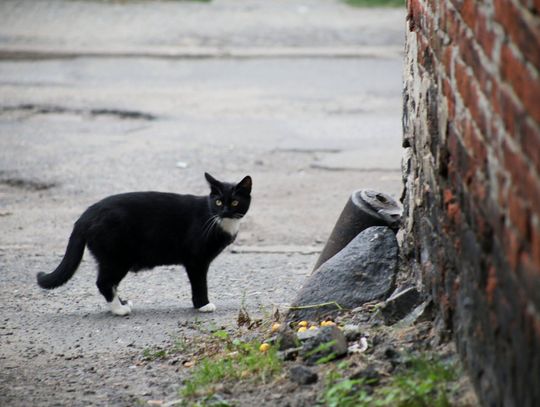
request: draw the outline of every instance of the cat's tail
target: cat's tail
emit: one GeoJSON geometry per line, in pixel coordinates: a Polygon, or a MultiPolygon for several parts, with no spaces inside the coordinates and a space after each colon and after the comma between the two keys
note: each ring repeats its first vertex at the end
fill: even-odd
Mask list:
{"type": "Polygon", "coordinates": [[[80,222],[76,222],[68,243],[65,254],[61,262],[55,270],[51,273],[39,272],[37,275],[37,281],[39,286],[46,289],[50,289],[58,287],[66,283],[73,275],[77,269],[82,259],[86,243],[85,233],[86,228],[81,225],[80,222]]]}

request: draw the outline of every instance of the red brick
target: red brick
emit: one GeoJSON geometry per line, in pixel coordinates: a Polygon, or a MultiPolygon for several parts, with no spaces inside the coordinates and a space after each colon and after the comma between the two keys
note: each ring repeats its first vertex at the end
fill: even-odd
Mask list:
{"type": "Polygon", "coordinates": [[[504,87],[495,86],[493,91],[498,93],[493,97],[494,107],[497,113],[501,118],[504,124],[504,126],[508,134],[513,137],[516,141],[521,142],[522,126],[526,117],[526,112],[519,102],[515,100],[514,96],[504,87]]]}
{"type": "Polygon", "coordinates": [[[436,13],[438,9],[439,1],[437,0],[427,0],[427,4],[429,9],[431,13],[436,13]]]}
{"type": "Polygon", "coordinates": [[[475,0],[464,0],[461,2],[461,6],[459,10],[461,16],[466,24],[470,28],[474,31],[477,23],[478,17],[478,12],[475,0]]]}
{"type": "Polygon", "coordinates": [[[521,249],[521,245],[520,240],[515,232],[507,227],[504,234],[504,239],[503,243],[505,248],[506,258],[511,270],[515,272],[517,269],[521,249]]]}
{"type": "Polygon", "coordinates": [[[471,153],[475,159],[479,162],[483,171],[487,163],[487,150],[485,142],[486,139],[485,134],[481,134],[473,125],[470,135],[471,137],[471,153]]]}
{"type": "Polygon", "coordinates": [[[486,69],[482,62],[480,54],[475,46],[476,41],[475,41],[474,37],[470,37],[467,35],[461,35],[457,40],[460,52],[459,51],[460,56],[466,65],[474,69],[476,66],[483,71],[486,69]]]}
{"type": "Polygon", "coordinates": [[[523,252],[520,256],[519,260],[522,277],[526,280],[525,283],[528,283],[529,288],[532,288],[529,286],[535,285],[534,282],[536,282],[536,285],[540,285],[540,263],[535,263],[532,257],[529,253],[523,252]]]}
{"type": "Polygon", "coordinates": [[[417,45],[418,49],[417,58],[418,63],[427,70],[430,71],[431,69],[432,61],[431,50],[428,41],[423,33],[417,33],[417,45]]]}
{"type": "Polygon", "coordinates": [[[540,124],[540,78],[533,76],[527,68],[524,62],[519,59],[508,45],[503,45],[501,52],[501,76],[512,88],[521,101],[530,116],[540,124]]]}
{"type": "Polygon", "coordinates": [[[512,191],[508,197],[508,210],[509,220],[512,225],[519,233],[521,238],[527,240],[530,238],[530,212],[528,206],[520,196],[516,193],[512,191]]]}
{"type": "Polygon", "coordinates": [[[424,11],[420,0],[407,0],[407,9],[408,11],[407,20],[409,23],[409,31],[418,31],[421,27],[421,21],[424,11]]]}
{"type": "Polygon", "coordinates": [[[481,91],[479,86],[474,77],[468,73],[466,67],[463,63],[456,61],[455,66],[455,74],[456,84],[465,106],[467,108],[476,124],[484,136],[491,133],[491,129],[492,121],[490,116],[491,112],[485,110],[485,108],[480,103],[480,99],[485,96],[481,91]]]}
{"type": "Polygon", "coordinates": [[[455,117],[455,97],[454,92],[449,80],[448,79],[444,79],[442,83],[443,90],[443,94],[447,102],[448,112],[449,117],[451,118],[455,117]]]}
{"type": "MultiPolygon", "coordinates": [[[[459,37],[452,37],[455,38],[468,38],[468,41],[472,46],[473,40],[484,50],[486,56],[491,57],[495,40],[495,34],[488,28],[487,19],[487,8],[483,3],[476,0],[454,0],[453,2],[454,6],[458,11],[465,24],[473,34],[473,38],[469,38],[462,32],[459,37]]],[[[477,58],[475,50],[463,48],[462,53],[469,53],[473,58],[477,58]]],[[[466,57],[465,57],[466,60],[473,60],[466,57]]]]}
{"type": "MultiPolygon", "coordinates": [[[[504,30],[521,51],[526,58],[538,69],[540,69],[540,24],[530,25],[525,17],[525,13],[522,13],[514,4],[511,0],[494,0],[495,10],[495,20],[500,23],[504,30]]],[[[537,16],[535,21],[538,21],[537,16]]]]}
{"type": "Polygon", "coordinates": [[[481,136],[471,122],[466,120],[462,127],[463,127],[462,137],[463,137],[464,146],[470,157],[469,168],[469,172],[466,178],[468,183],[470,183],[478,170],[483,172],[486,165],[487,157],[487,150],[484,142],[481,136]]]}
{"type": "Polygon", "coordinates": [[[504,164],[504,168],[510,173],[513,184],[517,185],[516,183],[520,178],[525,176],[525,175],[529,170],[523,155],[518,152],[513,150],[509,145],[509,143],[505,141],[503,144],[504,164]]]}
{"type": "Polygon", "coordinates": [[[461,223],[461,209],[458,203],[451,203],[447,205],[447,212],[449,219],[452,223],[457,225],[461,223]]]}
{"type": "Polygon", "coordinates": [[[459,62],[456,62],[455,67],[455,78],[458,91],[461,97],[464,102],[470,99],[470,95],[469,76],[466,69],[465,65],[459,62]]]}
{"type": "Polygon", "coordinates": [[[444,34],[440,30],[430,27],[427,33],[429,41],[430,46],[430,50],[435,57],[440,61],[442,60],[444,52],[447,48],[444,42],[444,34]]]}
{"type": "Polygon", "coordinates": [[[450,77],[453,67],[453,48],[450,46],[445,46],[444,49],[441,60],[441,62],[444,68],[446,76],[450,77]]]}
{"type": "Polygon", "coordinates": [[[532,162],[534,168],[536,168],[537,173],[540,174],[540,132],[539,127],[532,124],[528,121],[524,121],[523,125],[521,142],[522,144],[522,148],[526,155],[532,162]]]}
{"type": "Polygon", "coordinates": [[[491,93],[490,91],[487,97],[490,104],[493,110],[498,116],[502,117],[503,110],[502,109],[500,100],[502,89],[503,88],[499,82],[497,81],[496,81],[492,83],[491,93]]]}
{"type": "Polygon", "coordinates": [[[532,227],[531,232],[531,252],[532,260],[539,268],[539,272],[540,270],[540,226],[536,226],[538,227],[532,227]]]}
{"type": "Polygon", "coordinates": [[[448,188],[446,188],[443,192],[443,202],[445,206],[452,202],[453,202],[454,198],[453,192],[448,188]]]}
{"type": "Polygon", "coordinates": [[[495,296],[495,289],[496,289],[498,285],[498,281],[495,267],[491,266],[489,269],[488,274],[486,285],[486,293],[488,301],[491,305],[495,296]]]}
{"type": "Polygon", "coordinates": [[[422,31],[427,35],[429,40],[432,36],[433,36],[437,37],[439,33],[438,34],[438,29],[436,26],[436,19],[435,21],[430,13],[425,12],[423,15],[422,24],[422,31]]]}
{"type": "Polygon", "coordinates": [[[501,172],[497,172],[496,177],[497,175],[498,187],[498,198],[497,202],[501,209],[505,209],[507,207],[508,193],[507,176],[501,172]]]}
{"type": "Polygon", "coordinates": [[[519,279],[520,279],[525,292],[522,298],[527,298],[537,305],[540,305],[540,264],[534,262],[533,258],[531,257],[530,253],[524,251],[520,254],[517,275],[519,279]]]}
{"type": "Polygon", "coordinates": [[[503,144],[504,164],[504,168],[510,173],[512,185],[517,188],[518,193],[531,205],[531,209],[535,214],[540,214],[540,180],[531,170],[523,153],[513,151],[505,141],[503,144]]]}
{"type": "MultiPolygon", "coordinates": [[[[518,94],[522,99],[524,105],[530,115],[540,124],[540,77],[534,78],[528,75],[527,84],[523,90],[518,94]]],[[[527,74],[529,73],[527,70],[527,74]]]]}
{"type": "Polygon", "coordinates": [[[478,18],[477,24],[475,32],[477,40],[479,44],[482,48],[485,54],[489,59],[493,60],[493,52],[495,41],[495,36],[494,32],[489,29],[488,26],[485,10],[479,13],[478,18]]]}
{"type": "Polygon", "coordinates": [[[464,63],[468,66],[471,67],[477,80],[484,86],[490,78],[489,73],[481,57],[482,49],[477,41],[478,37],[477,35],[469,36],[471,35],[463,33],[458,37],[457,42],[459,49],[459,54],[464,63]]]}
{"type": "Polygon", "coordinates": [[[520,4],[521,4],[525,7],[534,15],[539,15],[540,13],[540,0],[518,0],[520,4]]]}
{"type": "Polygon", "coordinates": [[[456,171],[459,176],[463,182],[470,183],[474,175],[474,171],[476,170],[476,165],[467,152],[466,148],[464,147],[462,143],[457,143],[457,148],[456,155],[452,158],[455,163],[456,167],[456,171]]]}
{"type": "Polygon", "coordinates": [[[480,99],[482,95],[477,83],[474,80],[469,83],[470,87],[470,98],[467,102],[467,106],[472,118],[476,124],[480,131],[483,136],[486,136],[490,130],[489,131],[490,122],[490,118],[491,112],[486,112],[484,108],[480,103],[480,99]]]}
{"type": "Polygon", "coordinates": [[[447,12],[444,15],[445,18],[444,23],[440,28],[445,31],[451,39],[456,39],[461,37],[462,27],[459,21],[457,16],[457,12],[453,9],[449,8],[447,12]]]}

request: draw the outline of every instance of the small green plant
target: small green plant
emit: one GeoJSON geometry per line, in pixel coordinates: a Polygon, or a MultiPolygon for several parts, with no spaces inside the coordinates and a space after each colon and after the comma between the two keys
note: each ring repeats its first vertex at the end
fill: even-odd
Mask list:
{"type": "Polygon", "coordinates": [[[389,389],[383,393],[387,399],[393,402],[397,400],[399,406],[438,407],[446,407],[451,405],[448,399],[448,394],[451,390],[451,382],[457,378],[456,369],[452,366],[446,365],[438,361],[425,357],[410,359],[408,369],[401,373],[395,376],[392,382],[394,389],[389,389]]]}
{"type": "Polygon", "coordinates": [[[278,358],[276,349],[272,348],[265,352],[259,351],[259,344],[255,342],[246,343],[236,339],[231,339],[225,331],[217,331],[212,335],[222,342],[223,348],[221,352],[211,357],[206,357],[199,361],[194,369],[192,376],[185,383],[179,394],[185,398],[193,398],[212,394],[214,385],[228,381],[241,380],[266,383],[282,370],[282,361],[278,358]]]}
{"type": "Polygon", "coordinates": [[[410,359],[407,368],[398,373],[381,386],[372,388],[369,381],[365,379],[354,379],[344,378],[339,369],[329,372],[326,378],[326,386],[322,397],[325,405],[331,407],[450,407],[448,395],[451,390],[451,382],[456,379],[455,367],[446,365],[438,361],[425,357],[410,359]]]}
{"type": "Polygon", "coordinates": [[[343,0],[348,4],[355,7],[405,7],[405,0],[343,0]]]}
{"type": "Polygon", "coordinates": [[[164,349],[154,348],[155,349],[149,348],[147,348],[143,350],[143,358],[148,361],[151,361],[159,359],[165,359],[168,355],[168,351],[164,349]]]}
{"type": "Polygon", "coordinates": [[[148,348],[144,349],[142,355],[144,360],[148,361],[152,361],[160,359],[165,359],[171,356],[176,354],[183,353],[189,349],[189,345],[188,341],[184,338],[176,338],[172,343],[172,344],[165,347],[160,347],[148,348]]]}
{"type": "Polygon", "coordinates": [[[306,353],[306,357],[311,358],[317,358],[315,362],[318,365],[327,363],[333,360],[338,356],[333,352],[329,352],[337,342],[335,340],[331,340],[331,341],[321,344],[314,349],[306,353]]]}
{"type": "Polygon", "coordinates": [[[367,394],[366,390],[362,388],[364,381],[362,380],[344,379],[340,378],[335,383],[328,387],[324,394],[324,401],[326,406],[331,407],[355,407],[368,406],[370,405],[371,397],[367,394]]]}

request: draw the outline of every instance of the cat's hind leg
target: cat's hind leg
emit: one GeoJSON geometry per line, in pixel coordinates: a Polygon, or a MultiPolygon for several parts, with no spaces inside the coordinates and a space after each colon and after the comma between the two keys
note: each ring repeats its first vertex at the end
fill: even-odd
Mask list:
{"type": "Polygon", "coordinates": [[[109,304],[110,310],[113,314],[121,316],[125,316],[130,314],[132,309],[132,302],[128,300],[127,301],[123,300],[118,296],[116,292],[116,288],[112,291],[114,291],[114,295],[113,299],[109,304]]]}
{"type": "Polygon", "coordinates": [[[105,298],[109,306],[110,311],[115,315],[124,316],[131,314],[132,304],[130,301],[125,301],[120,298],[117,293],[117,289],[118,285],[128,271],[127,269],[121,269],[103,266],[100,265],[98,274],[97,285],[98,289],[105,298]]]}

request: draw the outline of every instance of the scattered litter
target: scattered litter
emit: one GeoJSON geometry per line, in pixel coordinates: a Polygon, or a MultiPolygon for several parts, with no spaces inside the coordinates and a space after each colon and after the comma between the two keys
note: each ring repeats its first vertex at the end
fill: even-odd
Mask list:
{"type": "Polygon", "coordinates": [[[163,404],[162,403],[162,407],[168,407],[181,404],[181,403],[185,401],[182,399],[176,399],[167,402],[163,404]]]}
{"type": "Polygon", "coordinates": [[[176,167],[182,169],[184,169],[188,167],[188,163],[186,162],[181,161],[177,161],[176,163],[176,167]]]}
{"type": "Polygon", "coordinates": [[[348,348],[348,352],[351,353],[364,353],[368,348],[368,342],[366,337],[361,337],[358,343],[355,343],[348,348]]]}

